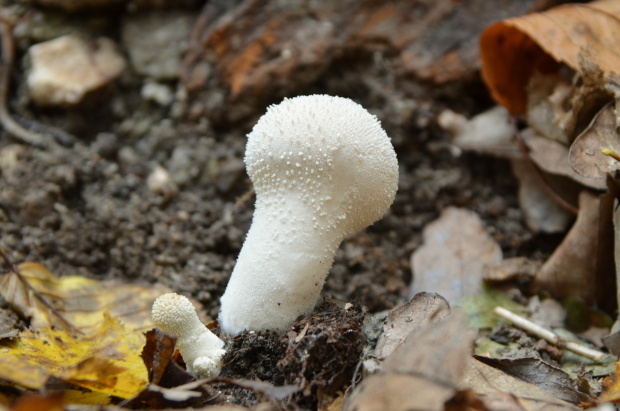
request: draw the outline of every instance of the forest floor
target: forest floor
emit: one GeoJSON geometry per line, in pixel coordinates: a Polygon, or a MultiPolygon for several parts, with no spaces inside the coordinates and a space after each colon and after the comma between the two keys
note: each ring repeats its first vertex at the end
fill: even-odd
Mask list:
{"type": "MultiPolygon", "coordinates": [[[[277,103],[282,98],[277,93],[253,100],[251,109],[224,98],[218,112],[244,110],[243,116],[222,119],[221,113],[210,117],[208,108],[197,108],[194,100],[206,94],[188,93],[179,76],[158,76],[134,55],[140,33],[150,31],[150,18],[164,21],[189,36],[170,58],[178,71],[188,69],[180,63],[190,44],[189,34],[201,9],[181,3],[174,6],[163,1],[160,10],[153,11],[137,1],[132,7],[118,7],[111,2],[111,7],[74,13],[59,9],[8,3],[2,7],[23,17],[10,25],[17,55],[12,64],[5,108],[27,129],[37,123],[62,132],[40,133],[49,139],[45,148],[25,143],[4,129],[0,141],[0,245],[12,262],[37,261],[58,276],[71,275],[149,286],[157,283],[197,301],[212,320],[217,318],[219,303],[252,220],[255,199],[243,163],[246,136],[269,103],[277,103]],[[67,33],[76,33],[92,39],[107,35],[128,60],[126,69],[116,78],[78,104],[47,106],[34,102],[27,80],[32,69],[29,51],[32,45],[67,33]],[[150,178],[160,166],[166,173],[165,186],[150,178]],[[155,84],[164,95],[160,101],[147,85],[155,84]],[[165,16],[175,14],[176,22],[169,22],[165,16]]],[[[389,51],[375,51],[362,45],[336,55],[318,74],[302,85],[284,88],[288,96],[319,93],[353,98],[378,117],[392,140],[399,162],[399,183],[395,201],[383,219],[368,228],[345,239],[338,251],[321,295],[323,314],[348,302],[359,303],[366,315],[386,312],[411,300],[411,254],[423,244],[422,230],[449,206],[471,210],[481,218],[484,229],[500,247],[504,258],[520,256],[543,263],[562,240],[564,233],[552,234],[534,233],[527,227],[518,199],[518,183],[508,160],[453,149],[452,136],[438,125],[437,116],[448,108],[469,117],[490,108],[493,104],[476,72],[440,84],[401,75],[389,51]]],[[[281,336],[246,336],[233,344],[238,354],[223,375],[232,378],[258,378],[277,385],[295,380],[288,374],[296,372],[292,363],[276,372],[269,368],[282,358],[261,358],[278,353],[281,336]]],[[[28,321],[18,316],[6,301],[0,300],[0,330],[23,329],[28,321]]],[[[251,406],[257,399],[246,389],[232,390],[219,383],[229,403],[251,406]]],[[[138,47],[158,50],[157,36],[145,36],[138,47]]],[[[212,6],[223,15],[234,6],[215,1],[212,6]]],[[[299,404],[317,407],[317,398],[304,397],[299,404]]]]}

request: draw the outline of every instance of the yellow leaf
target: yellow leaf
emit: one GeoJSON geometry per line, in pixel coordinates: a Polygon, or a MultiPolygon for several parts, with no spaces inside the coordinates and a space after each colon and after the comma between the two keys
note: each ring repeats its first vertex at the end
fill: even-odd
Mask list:
{"type": "Polygon", "coordinates": [[[110,397],[105,394],[94,392],[86,390],[72,389],[68,389],[63,392],[63,398],[66,403],[70,404],[93,405],[104,405],[110,403],[110,397]]]}
{"type": "Polygon", "coordinates": [[[18,384],[27,388],[36,389],[43,387],[49,378],[49,375],[44,373],[41,367],[27,363],[14,356],[8,355],[9,351],[5,346],[0,345],[0,379],[17,382],[18,384]]]}
{"type": "Polygon", "coordinates": [[[39,388],[43,386],[47,377],[52,376],[93,391],[126,399],[133,397],[143,390],[148,380],[147,372],[140,355],[145,339],[141,332],[127,330],[119,319],[104,315],[103,321],[90,335],[75,335],[66,331],[47,328],[22,332],[16,341],[2,344],[0,350],[3,354],[0,358],[0,377],[17,384],[31,388],[39,388]],[[35,370],[35,377],[29,375],[35,370]]]}
{"type": "MultiPolygon", "coordinates": [[[[119,318],[131,329],[144,331],[154,327],[149,312],[153,302],[159,295],[170,291],[167,287],[157,284],[148,287],[111,281],[105,282],[78,276],[64,276],[60,278],[56,276],[39,263],[27,262],[19,265],[19,270],[29,283],[36,290],[67,320],[76,328],[87,334],[96,329],[103,322],[104,312],[119,318]]],[[[14,309],[31,318],[31,328],[53,327],[59,329],[69,330],[66,324],[62,322],[23,285],[13,273],[4,276],[0,284],[0,293],[14,309]]]]}

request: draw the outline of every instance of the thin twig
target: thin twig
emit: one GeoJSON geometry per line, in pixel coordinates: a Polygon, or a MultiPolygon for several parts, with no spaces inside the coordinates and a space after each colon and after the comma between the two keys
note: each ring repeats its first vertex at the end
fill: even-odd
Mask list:
{"type": "Polygon", "coordinates": [[[522,329],[558,347],[565,349],[597,362],[601,362],[608,356],[605,353],[574,342],[566,341],[553,332],[531,321],[499,306],[494,308],[493,312],[497,315],[510,322],[517,327],[522,329]]]}
{"type": "Polygon", "coordinates": [[[85,334],[70,322],[61,314],[36,290],[19,270],[18,267],[13,264],[4,251],[0,247],[0,257],[2,258],[9,268],[9,269],[28,290],[32,292],[34,297],[38,300],[53,314],[73,332],[81,334],[85,334]]]}
{"type": "Polygon", "coordinates": [[[11,73],[13,69],[15,56],[15,50],[12,32],[12,27],[9,23],[0,20],[0,35],[2,38],[2,67],[0,71],[0,123],[7,133],[25,143],[40,148],[45,148],[49,144],[46,138],[40,134],[31,132],[20,125],[13,119],[8,110],[8,97],[11,77],[11,73]]]}
{"type": "Polygon", "coordinates": [[[577,215],[579,210],[576,207],[569,203],[563,198],[552,188],[530,156],[522,136],[519,131],[514,118],[511,119],[515,130],[515,139],[525,161],[547,194],[557,203],[563,208],[572,214],[577,215]]]}
{"type": "Polygon", "coordinates": [[[63,146],[68,147],[72,147],[77,142],[77,138],[73,135],[59,128],[41,123],[36,121],[23,118],[13,115],[14,120],[22,126],[34,132],[38,133],[52,136],[59,143],[63,146]]]}
{"type": "Polygon", "coordinates": [[[74,144],[76,140],[74,136],[66,132],[53,127],[42,124],[32,120],[20,120],[27,124],[27,128],[21,125],[10,113],[8,107],[8,103],[11,78],[11,73],[13,72],[15,57],[15,47],[12,32],[13,25],[5,20],[0,19],[0,35],[2,38],[2,66],[0,70],[0,123],[8,134],[22,142],[40,148],[46,148],[54,143],[54,139],[65,146],[70,146],[74,144]],[[50,135],[55,139],[48,138],[50,135]]]}
{"type": "Polygon", "coordinates": [[[237,209],[244,205],[247,201],[249,201],[254,194],[254,188],[252,187],[240,197],[235,201],[234,207],[237,209]]]}

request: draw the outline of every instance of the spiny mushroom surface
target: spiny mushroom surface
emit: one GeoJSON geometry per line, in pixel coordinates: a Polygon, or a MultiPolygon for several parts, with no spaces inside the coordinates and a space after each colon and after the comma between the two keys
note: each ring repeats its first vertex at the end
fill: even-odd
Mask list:
{"type": "Polygon", "coordinates": [[[369,225],[381,218],[394,200],[398,182],[398,164],[391,142],[377,119],[358,104],[349,99],[324,95],[313,95],[292,98],[270,107],[248,135],[245,163],[256,193],[256,203],[253,221],[222,299],[219,320],[222,329],[229,334],[237,334],[244,330],[266,330],[283,331],[299,316],[310,312],[316,303],[337,249],[344,237],[369,225]]]}
{"type": "Polygon", "coordinates": [[[225,353],[224,343],[201,322],[192,303],[186,297],[173,293],[167,293],[158,297],[152,306],[151,315],[155,325],[164,331],[177,337],[176,345],[186,365],[188,372],[198,376],[207,378],[219,375],[222,365],[221,359],[225,353]]]}

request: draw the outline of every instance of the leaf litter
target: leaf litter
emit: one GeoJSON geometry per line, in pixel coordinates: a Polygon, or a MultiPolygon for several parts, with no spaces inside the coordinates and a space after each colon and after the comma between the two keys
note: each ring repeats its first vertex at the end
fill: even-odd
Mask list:
{"type": "MultiPolygon", "coordinates": [[[[148,287],[114,281],[102,282],[80,276],[69,276],[57,277],[39,263],[28,262],[20,265],[19,270],[34,290],[42,294],[50,304],[55,309],[76,328],[87,334],[97,329],[105,321],[104,314],[120,318],[127,327],[137,331],[152,328],[153,324],[150,315],[150,309],[154,299],[170,290],[158,283],[148,287]]],[[[30,326],[36,328],[48,327],[67,328],[65,324],[53,315],[44,304],[33,296],[32,290],[24,286],[14,273],[3,275],[0,285],[0,293],[15,310],[30,320],[30,326]]]]}

